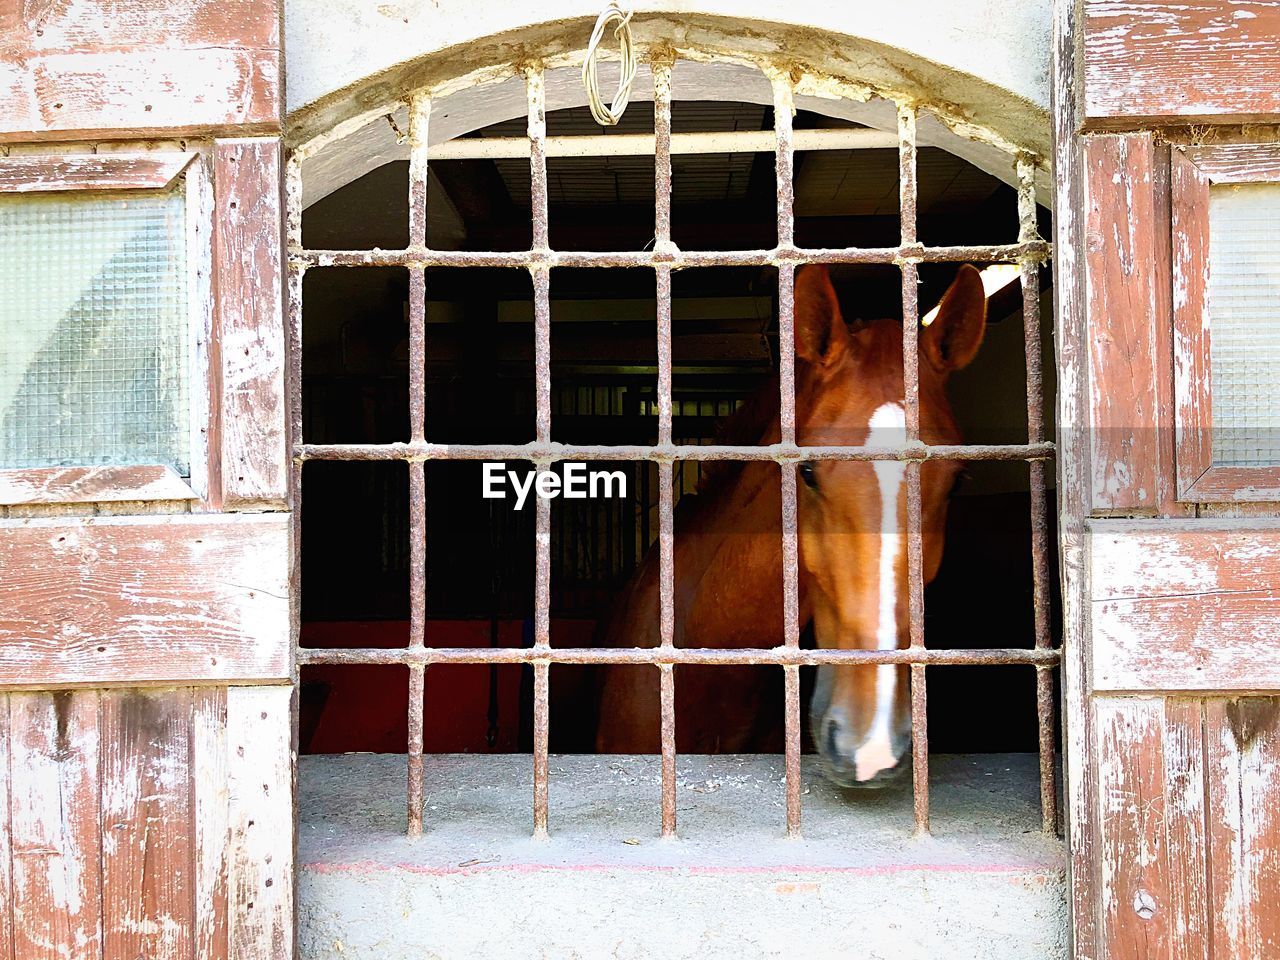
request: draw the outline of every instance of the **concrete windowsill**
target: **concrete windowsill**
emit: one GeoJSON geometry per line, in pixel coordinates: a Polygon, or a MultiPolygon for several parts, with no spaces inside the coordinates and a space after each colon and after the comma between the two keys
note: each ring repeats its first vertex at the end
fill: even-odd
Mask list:
{"type": "Polygon", "coordinates": [[[532,778],[529,756],[440,756],[427,758],[427,836],[411,842],[404,834],[405,757],[367,754],[299,758],[300,937],[303,957],[653,957],[846,956],[909,958],[936,955],[1013,958],[1066,956],[1065,850],[1062,841],[1039,831],[1037,760],[1032,754],[931,757],[932,837],[914,838],[909,775],[879,792],[842,791],[821,778],[814,758],[804,758],[804,839],[786,840],[781,757],[680,756],[678,763],[679,840],[658,838],[659,766],[655,757],[564,756],[551,758],[551,839],[530,838],[532,778]]]}

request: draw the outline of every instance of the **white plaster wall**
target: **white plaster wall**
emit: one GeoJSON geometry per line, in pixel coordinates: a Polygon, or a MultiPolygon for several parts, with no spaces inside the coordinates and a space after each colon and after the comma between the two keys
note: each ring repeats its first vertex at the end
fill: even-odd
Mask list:
{"type": "MultiPolygon", "coordinates": [[[[1050,0],[902,0],[889,4],[851,0],[634,0],[636,39],[673,45],[679,53],[700,52],[797,67],[803,75],[798,105],[892,130],[893,114],[885,103],[855,106],[858,97],[885,92],[927,104],[944,122],[921,126],[921,142],[950,149],[996,175],[1009,179],[1007,152],[981,140],[1047,155],[1049,135],[1050,0]]],[[[380,164],[407,155],[381,117],[382,108],[415,88],[430,88],[437,96],[430,139],[435,142],[524,112],[521,84],[494,83],[477,93],[476,82],[501,80],[504,66],[536,55],[553,68],[548,79],[549,107],[584,103],[574,71],[601,0],[315,0],[286,0],[286,84],[290,142],[297,145],[341,125],[376,121],[351,142],[333,144],[308,162],[305,202],[309,203],[380,164]]],[[[769,102],[769,85],[704,70],[676,85],[676,99],[723,97],[769,102]]],[[[636,78],[636,100],[649,97],[647,74],[636,78]]]]}
{"type": "MultiPolygon", "coordinates": [[[[982,78],[1047,111],[1049,102],[1050,0],[897,0],[891,4],[851,0],[633,0],[635,14],[700,14],[810,27],[869,40],[909,52],[948,69],[982,78]]],[[[291,113],[323,100],[364,78],[414,59],[531,24],[577,20],[592,22],[604,4],[597,0],[285,0],[287,112],[291,113]]]]}

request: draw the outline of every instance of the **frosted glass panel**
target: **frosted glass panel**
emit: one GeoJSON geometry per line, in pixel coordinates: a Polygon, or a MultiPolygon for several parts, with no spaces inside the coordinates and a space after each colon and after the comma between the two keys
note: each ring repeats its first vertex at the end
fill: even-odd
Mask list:
{"type": "Polygon", "coordinates": [[[1231,466],[1280,465],[1280,220],[1280,183],[1217,184],[1210,188],[1210,280],[1208,294],[1213,424],[1213,463],[1231,466]]]}
{"type": "Polygon", "coordinates": [[[188,358],[189,349],[184,193],[180,190],[98,194],[0,195],[0,467],[117,464],[167,464],[188,476],[190,459],[188,358]]]}

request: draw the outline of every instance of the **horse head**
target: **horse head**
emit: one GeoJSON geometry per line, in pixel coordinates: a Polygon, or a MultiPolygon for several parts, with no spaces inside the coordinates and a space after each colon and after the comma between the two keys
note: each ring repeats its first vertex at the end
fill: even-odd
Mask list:
{"type": "MultiPolygon", "coordinates": [[[[811,613],[819,648],[891,649],[909,646],[906,464],[897,460],[803,462],[799,467],[800,583],[804,609],[811,613]]],[[[905,440],[902,326],[895,320],[882,320],[850,326],[844,322],[826,267],[810,266],[797,272],[795,296],[797,439],[800,445],[900,446],[905,440]]],[[[821,665],[811,708],[813,738],[831,779],[845,786],[882,784],[902,768],[911,743],[909,668],[904,665],[821,665]]],[[[986,300],[978,270],[964,264],[941,301],[935,320],[919,334],[919,414],[921,439],[927,444],[958,444],[962,439],[945,391],[950,373],[970,363],[982,341],[986,320],[986,300]]],[[[932,581],[941,562],[947,506],[963,465],[955,461],[927,461],[920,468],[923,582],[932,581]]]]}

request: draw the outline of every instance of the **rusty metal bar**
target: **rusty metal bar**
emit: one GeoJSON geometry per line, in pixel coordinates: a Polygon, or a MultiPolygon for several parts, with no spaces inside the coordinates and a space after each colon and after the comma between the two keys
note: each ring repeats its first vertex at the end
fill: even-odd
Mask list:
{"type": "Polygon", "coordinates": [[[654,148],[653,153],[655,164],[655,252],[673,252],[671,246],[671,197],[672,187],[671,144],[672,140],[671,125],[672,100],[671,81],[673,62],[665,59],[654,59],[651,63],[654,85],[654,148]]]}
{"type": "MultiPolygon", "coordinates": [[[[549,776],[549,678],[550,660],[546,658],[550,648],[551,505],[549,500],[539,497],[536,502],[534,627],[535,639],[533,652],[541,656],[534,660],[533,751],[534,799],[533,819],[535,837],[546,837],[548,832],[549,776]]],[[[530,147],[532,251],[547,251],[549,232],[546,159],[545,78],[541,64],[525,69],[528,106],[528,134],[530,147]]],[[[550,266],[544,262],[529,264],[534,289],[535,341],[536,431],[537,443],[549,445],[551,423],[550,266]]],[[[539,472],[545,472],[545,465],[539,465],[539,472]]]]}
{"type": "MultiPolygon", "coordinates": [[[[1036,670],[1043,822],[1047,831],[1057,823],[1052,670],[1061,662],[1049,631],[1048,536],[1045,462],[1055,447],[1043,438],[1038,269],[1050,256],[1050,245],[1037,235],[1033,157],[1018,156],[1019,240],[1013,244],[927,247],[917,240],[917,114],[910,104],[898,107],[901,233],[897,247],[798,250],[794,241],[794,90],[789,76],[774,76],[777,245],[770,250],[681,252],[671,241],[671,62],[654,61],[655,238],[652,251],[551,251],[547,202],[545,87],[541,65],[525,68],[533,240],[529,251],[489,252],[432,250],[427,243],[426,203],[430,101],[423,95],[409,99],[409,244],[403,251],[305,249],[301,229],[301,174],[297,156],[286,163],[290,362],[295,387],[290,399],[295,534],[300,534],[302,470],[308,460],[406,461],[410,472],[410,646],[399,649],[310,649],[300,647],[295,614],[294,667],[313,664],[406,665],[410,672],[408,767],[409,834],[422,833],[425,670],[432,664],[530,664],[534,674],[534,835],[546,837],[548,821],[549,672],[551,664],[645,664],[659,667],[662,717],[662,835],[673,836],[676,829],[675,666],[681,664],[782,666],[785,686],[787,831],[798,835],[801,821],[799,667],[827,665],[910,665],[914,792],[916,830],[929,831],[929,799],[925,667],[1024,664],[1036,670]],[[564,460],[649,461],[659,463],[660,644],[657,648],[552,648],[550,637],[551,505],[537,497],[534,644],[530,649],[426,647],[425,520],[425,462],[436,460],[531,460],[540,472],[564,460]],[[926,460],[1027,460],[1030,470],[1035,642],[1032,649],[932,650],[924,647],[921,464],[926,460]],[[905,463],[910,646],[901,650],[803,650],[799,647],[797,462],[835,459],[905,463]],[[784,635],[780,646],[767,650],[679,648],[675,645],[673,462],[766,461],[779,463],[782,504],[784,635]],[[797,446],[794,349],[794,272],[807,264],[896,264],[902,271],[905,435],[903,445],[889,447],[797,446]],[[528,445],[453,445],[428,443],[425,438],[425,270],[430,267],[514,267],[530,271],[534,297],[536,440],[528,445]],[[1018,262],[1021,270],[1027,374],[1028,443],[928,446],[920,443],[918,264],[1018,262]],[[781,442],[769,446],[689,445],[672,443],[671,272],[686,267],[771,266],[778,268],[781,442]],[[410,441],[391,444],[310,444],[303,441],[301,398],[302,277],[309,267],[399,266],[410,269],[410,441]],[[652,268],[657,288],[658,444],[650,446],[563,445],[551,442],[550,270],[561,267],[652,268]]],[[[762,148],[743,136],[741,147],[762,148]]]]}
{"type": "MultiPolygon", "coordinates": [[[[304,268],[290,265],[286,273],[287,294],[286,317],[288,375],[286,382],[289,409],[288,422],[289,444],[302,442],[302,321],[304,268]]],[[[291,527],[294,555],[290,570],[289,611],[290,633],[290,680],[298,689],[301,681],[297,653],[301,639],[301,565],[298,561],[302,539],[302,479],[303,463],[295,459],[289,464],[291,527]]],[[[286,244],[302,243],[302,186],[301,163],[296,153],[290,152],[286,157],[284,167],[285,215],[284,235],[286,244]]],[[[298,700],[294,697],[291,709],[295,733],[298,728],[298,700]]]]}
{"type": "MultiPolygon", "coordinates": [[[[909,446],[920,441],[918,340],[920,323],[918,295],[919,279],[917,261],[908,259],[901,262],[905,441],[909,446]]],[[[909,642],[912,650],[922,650],[924,646],[921,468],[920,461],[910,461],[906,467],[906,491],[909,642]]],[[[913,663],[910,670],[913,794],[915,826],[917,834],[929,833],[929,800],[926,675],[923,663],[913,663]]],[[[917,154],[916,133],[917,115],[914,106],[899,103],[898,108],[900,221],[902,247],[909,247],[917,243],[917,154]]]]}
{"type": "Polygon", "coordinates": [[[408,104],[409,120],[408,140],[409,144],[409,248],[425,248],[427,244],[428,137],[431,102],[429,96],[419,92],[411,97],[408,104]]]}
{"type": "MultiPolygon", "coordinates": [[[[425,646],[426,596],[425,570],[426,556],[426,509],[425,464],[420,461],[409,461],[409,572],[410,646],[419,650],[425,646]]],[[[409,101],[409,141],[410,151],[408,197],[409,243],[413,246],[425,246],[427,242],[428,129],[431,100],[424,95],[415,95],[409,101]]],[[[425,800],[423,753],[425,697],[425,666],[411,665],[409,673],[407,768],[408,835],[412,838],[422,835],[425,800]]],[[[425,442],[425,272],[423,268],[409,268],[409,419],[411,442],[425,442]]]]}
{"type": "MultiPolygon", "coordinates": [[[[410,151],[409,174],[409,243],[411,247],[425,246],[427,241],[427,205],[428,167],[427,148],[430,99],[423,95],[414,95],[409,104],[409,137],[410,151]]],[[[420,441],[424,438],[425,420],[425,268],[411,267],[409,279],[409,374],[410,432],[412,441],[420,441]]]]}
{"type": "MultiPolygon", "coordinates": [[[[305,266],[290,264],[287,270],[287,323],[290,383],[289,398],[289,434],[291,444],[296,445],[303,443],[301,386],[302,380],[302,337],[303,285],[305,266]]],[[[284,170],[286,210],[285,223],[285,238],[287,245],[302,244],[302,185],[301,162],[291,153],[286,160],[284,170]]],[[[299,511],[301,470],[298,462],[295,467],[292,491],[295,516],[299,511]]]]}
{"type": "MultiPolygon", "coordinates": [[[[1036,649],[1046,649],[1052,646],[1049,603],[1047,487],[1044,463],[1039,461],[1029,463],[1030,512],[1033,591],[1034,639],[1036,649]]],[[[1043,383],[1040,312],[1039,263],[1025,259],[1021,264],[1028,437],[1029,443],[1043,440],[1043,383]]],[[[1042,826],[1046,832],[1056,832],[1058,825],[1053,675],[1050,667],[1036,669],[1036,693],[1040,770],[1042,826]]],[[[1021,154],[1017,159],[1019,241],[1039,240],[1035,192],[1035,164],[1033,158],[1021,154]]]]}
{"type": "MultiPolygon", "coordinates": [[[[418,461],[409,463],[409,508],[410,520],[409,559],[410,649],[421,650],[425,648],[426,598],[426,512],[425,463],[418,461]]],[[[410,667],[408,708],[407,777],[408,831],[410,838],[422,835],[425,796],[423,759],[425,695],[425,666],[415,664],[410,667]]]]}
{"type": "Polygon", "coordinates": [[[672,435],[672,287],[671,268],[665,265],[657,267],[655,272],[656,308],[658,440],[658,446],[673,448],[672,435]]]}
{"type": "MultiPolygon", "coordinates": [[[[546,143],[547,157],[594,158],[628,156],[652,156],[658,148],[653,134],[614,134],[547,136],[546,143]]],[[[674,135],[670,142],[670,152],[675,155],[738,153],[769,153],[775,150],[775,141],[770,131],[734,130],[707,132],[687,132],[674,135]]],[[[866,128],[827,128],[795,131],[796,148],[808,151],[820,151],[876,149],[897,149],[897,140],[895,132],[866,128]]],[[[529,156],[529,143],[525,137],[466,137],[439,143],[430,148],[430,159],[437,161],[524,159],[529,156]]]]}
{"type": "MultiPolygon", "coordinates": [[[[672,64],[669,60],[655,59],[651,64],[654,83],[655,251],[673,252],[675,248],[671,240],[671,116],[672,106],[671,83],[672,64]]],[[[665,652],[674,649],[674,517],[673,466],[670,461],[659,464],[659,607],[660,645],[665,652]]],[[[671,268],[669,264],[660,264],[655,268],[656,303],[658,439],[660,444],[670,444],[672,439],[672,309],[671,268]]],[[[662,664],[660,668],[661,832],[662,837],[675,837],[677,826],[675,678],[672,664],[662,664]]]]}
{"type": "Polygon", "coordinates": [[[1026,259],[1049,260],[1051,248],[1047,242],[1037,241],[1025,244],[963,245],[927,247],[917,243],[883,248],[796,248],[792,247],[731,251],[558,251],[536,248],[526,251],[476,251],[419,249],[391,250],[323,250],[291,246],[289,259],[301,267],[370,267],[531,268],[540,267],[611,268],[652,268],[665,263],[676,269],[721,266],[777,266],[783,264],[897,264],[907,258],[927,263],[1015,263],[1026,259]]]}
{"type": "Polygon", "coordinates": [[[369,664],[373,665],[416,664],[591,664],[820,666],[825,665],[923,664],[933,666],[982,666],[1005,665],[1056,666],[1060,661],[1059,649],[1012,648],[980,649],[798,649],[785,646],[770,648],[692,648],[688,647],[600,648],[423,648],[299,648],[298,659],[301,664],[369,664]]]}
{"type": "Polygon", "coordinates": [[[407,771],[408,835],[411,839],[420,837],[424,831],[425,781],[423,749],[424,738],[425,682],[425,666],[418,664],[409,666],[408,730],[407,771]]]}
{"type": "Polygon", "coordinates": [[[448,444],[426,443],[354,444],[300,444],[295,447],[295,458],[301,461],[321,460],[370,461],[407,460],[523,460],[540,463],[576,460],[673,462],[680,460],[797,463],[808,460],[893,461],[964,460],[1005,461],[1050,459],[1055,451],[1051,441],[1032,444],[930,445],[873,447],[859,446],[800,446],[777,444],[755,446],[678,444],[662,445],[586,445],[551,443],[511,444],[448,444]]]}
{"type": "MultiPolygon", "coordinates": [[[[781,249],[794,249],[794,89],[789,75],[775,75],[773,81],[776,187],[777,246],[781,249]]],[[[784,463],[779,465],[781,488],[781,534],[784,643],[787,649],[799,650],[798,513],[795,465],[784,463]]],[[[795,263],[778,264],[780,433],[782,444],[795,445],[796,439],[794,300],[795,263]]],[[[802,822],[801,721],[798,666],[784,667],[784,750],[786,797],[786,828],[788,836],[799,836],[802,822]]]]}
{"type": "MultiPolygon", "coordinates": [[[[669,655],[674,649],[674,537],[672,463],[663,463],[659,469],[659,601],[660,651],[669,655]]],[[[660,664],[661,835],[672,838],[676,832],[676,750],[675,680],[673,664],[660,664]]]]}
{"type": "MultiPolygon", "coordinates": [[[[906,467],[907,515],[909,638],[911,652],[924,652],[924,612],[922,556],[922,510],[919,462],[910,462],[906,467]]],[[[910,692],[911,700],[913,801],[916,833],[927,834],[930,828],[928,765],[926,661],[912,661],[910,669],[910,692]]]]}

